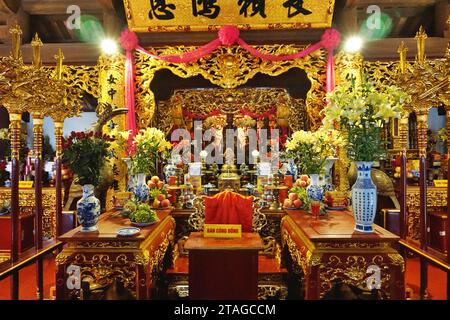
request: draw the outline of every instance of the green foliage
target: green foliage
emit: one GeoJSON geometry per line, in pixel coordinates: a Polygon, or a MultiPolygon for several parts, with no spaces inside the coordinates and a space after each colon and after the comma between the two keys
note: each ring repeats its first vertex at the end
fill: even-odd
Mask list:
{"type": "Polygon", "coordinates": [[[150,208],[151,207],[145,204],[142,204],[138,206],[138,210],[133,213],[130,215],[130,219],[132,222],[139,223],[150,223],[158,220],[158,218],[156,212],[150,208]]]}
{"type": "Polygon", "coordinates": [[[105,135],[81,132],[81,133],[72,132],[72,133],[68,140],[63,142],[63,152],[62,157],[63,161],[78,178],[78,184],[82,185],[89,184],[96,186],[99,184],[100,171],[104,164],[108,161],[111,156],[111,154],[108,149],[110,145],[109,142],[112,139],[105,135]]]}
{"type": "Polygon", "coordinates": [[[153,141],[143,141],[135,146],[136,150],[134,154],[130,156],[131,162],[131,170],[132,174],[146,173],[144,174],[148,175],[152,175],[155,171],[155,165],[156,159],[158,155],[158,144],[153,141]]]}
{"type": "Polygon", "coordinates": [[[347,82],[343,82],[331,93],[327,96],[332,105],[321,111],[325,114],[324,123],[324,127],[333,127],[338,123],[341,129],[348,134],[347,141],[347,149],[349,157],[353,160],[358,161],[372,161],[384,154],[384,142],[381,137],[381,133],[384,126],[391,118],[400,118],[404,105],[410,102],[410,96],[399,88],[394,86],[389,86],[378,88],[368,80],[366,75],[363,84],[357,85],[354,77],[349,78],[347,82]]]}

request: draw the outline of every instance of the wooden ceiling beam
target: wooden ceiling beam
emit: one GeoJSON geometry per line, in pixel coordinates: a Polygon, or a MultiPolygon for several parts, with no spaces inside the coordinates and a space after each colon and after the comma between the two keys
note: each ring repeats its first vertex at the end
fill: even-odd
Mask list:
{"type": "Polygon", "coordinates": [[[13,14],[17,13],[21,5],[21,0],[0,0],[0,12],[6,14],[13,14]]]}
{"type": "Polygon", "coordinates": [[[72,5],[76,5],[80,7],[82,14],[95,13],[101,13],[103,10],[102,6],[96,1],[92,0],[76,0],[78,1],[70,0],[22,0],[22,4],[24,11],[32,15],[48,15],[63,14],[67,14],[67,8],[72,5]]]}

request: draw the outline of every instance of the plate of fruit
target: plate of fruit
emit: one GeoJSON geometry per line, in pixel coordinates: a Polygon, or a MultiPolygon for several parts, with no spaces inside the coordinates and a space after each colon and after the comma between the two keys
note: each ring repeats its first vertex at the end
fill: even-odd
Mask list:
{"type": "MultiPolygon", "coordinates": [[[[156,211],[151,208],[150,205],[146,204],[138,204],[135,206],[136,210],[135,211],[131,211],[128,216],[132,224],[133,225],[139,227],[143,227],[151,225],[156,223],[160,221],[156,213],[156,211]]],[[[128,208],[127,203],[124,207],[128,208]]],[[[131,203],[129,207],[132,207],[131,203]]]]}
{"type": "Polygon", "coordinates": [[[164,182],[160,180],[160,178],[156,176],[154,176],[148,181],[149,193],[150,198],[153,199],[150,203],[153,209],[157,210],[170,208],[171,204],[169,199],[166,197],[168,196],[167,191],[166,191],[164,182]]]}
{"type": "Polygon", "coordinates": [[[287,199],[285,199],[283,204],[285,209],[292,210],[308,210],[310,202],[310,200],[308,196],[306,188],[300,187],[293,187],[290,191],[287,199]]]}

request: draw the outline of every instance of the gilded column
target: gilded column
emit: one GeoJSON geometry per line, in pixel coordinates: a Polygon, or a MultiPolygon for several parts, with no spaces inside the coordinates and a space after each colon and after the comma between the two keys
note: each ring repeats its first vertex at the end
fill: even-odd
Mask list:
{"type": "Polygon", "coordinates": [[[400,133],[399,145],[393,147],[396,149],[406,150],[408,147],[408,134],[409,134],[408,130],[408,126],[409,120],[408,115],[406,115],[401,118],[399,122],[399,135],[400,133]]]}
{"type": "Polygon", "coordinates": [[[19,257],[19,243],[20,239],[19,234],[19,217],[20,213],[19,200],[19,191],[20,169],[20,160],[19,155],[20,148],[21,114],[11,113],[10,118],[11,151],[12,166],[11,173],[11,219],[12,227],[11,250],[11,258],[12,262],[16,262],[19,257]]]}
{"type": "Polygon", "coordinates": [[[417,118],[418,138],[418,144],[419,156],[422,152],[426,153],[427,145],[427,140],[428,120],[428,115],[426,114],[418,114],[417,118]]]}
{"type": "Polygon", "coordinates": [[[43,209],[42,202],[42,171],[43,167],[42,162],[42,150],[43,128],[43,114],[34,113],[32,114],[33,120],[33,149],[35,176],[34,175],[35,195],[35,212],[36,216],[35,223],[35,243],[38,249],[41,249],[43,244],[42,237],[43,237],[42,228],[43,209]]]}
{"type": "MultiPolygon", "coordinates": [[[[97,113],[101,115],[107,112],[106,108],[111,108],[113,116],[110,121],[103,126],[102,131],[112,136],[119,131],[126,131],[126,112],[116,113],[113,112],[121,109],[125,111],[125,94],[124,90],[125,86],[124,77],[124,56],[120,54],[110,56],[102,55],[99,59],[98,63],[99,67],[99,85],[100,83],[99,107],[97,113]]],[[[122,191],[126,189],[127,166],[123,160],[126,156],[115,142],[111,146],[118,158],[110,161],[110,170],[114,170],[118,174],[114,178],[117,182],[116,188],[122,191]]],[[[106,204],[106,209],[111,209],[112,201],[112,197],[115,191],[110,188],[107,193],[106,204]]]]}
{"type": "Polygon", "coordinates": [[[62,234],[62,209],[63,205],[62,192],[62,165],[61,161],[62,151],[63,121],[54,121],[55,145],[55,161],[56,175],[55,179],[56,199],[56,237],[62,234]]]}

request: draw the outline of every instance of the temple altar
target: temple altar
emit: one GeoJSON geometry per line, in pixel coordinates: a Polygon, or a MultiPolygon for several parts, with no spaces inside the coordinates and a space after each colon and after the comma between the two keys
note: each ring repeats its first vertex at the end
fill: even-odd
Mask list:
{"type": "Polygon", "coordinates": [[[82,299],[80,288],[68,287],[69,279],[71,275],[69,268],[78,267],[81,282],[87,281],[89,290],[97,290],[112,284],[115,279],[120,279],[124,284],[125,289],[129,291],[134,298],[139,300],[156,298],[159,293],[158,288],[161,284],[159,278],[164,267],[171,259],[166,257],[171,256],[171,249],[174,245],[174,231],[175,223],[168,210],[158,212],[159,222],[151,226],[142,229],[139,235],[131,238],[117,236],[117,230],[131,224],[129,220],[122,217],[120,212],[107,212],[101,218],[98,225],[98,232],[92,233],[86,233],[80,232],[80,226],[57,238],[68,244],[56,258],[56,299],[82,299]]]}
{"type": "Polygon", "coordinates": [[[348,212],[328,212],[327,215],[316,220],[312,216],[300,211],[290,211],[283,219],[281,224],[285,263],[291,271],[299,277],[304,287],[304,291],[298,294],[308,300],[314,300],[326,298],[326,294],[333,289],[337,280],[359,287],[364,287],[367,278],[366,274],[373,264],[378,266],[379,284],[376,288],[380,290],[380,299],[404,300],[405,288],[404,280],[405,264],[403,259],[395,247],[399,237],[376,225],[374,234],[363,234],[353,231],[352,214],[348,212]]]}

